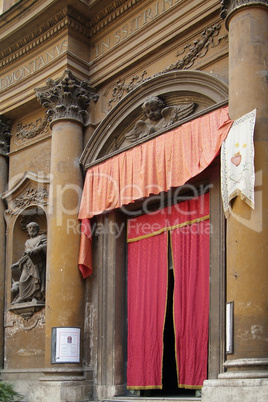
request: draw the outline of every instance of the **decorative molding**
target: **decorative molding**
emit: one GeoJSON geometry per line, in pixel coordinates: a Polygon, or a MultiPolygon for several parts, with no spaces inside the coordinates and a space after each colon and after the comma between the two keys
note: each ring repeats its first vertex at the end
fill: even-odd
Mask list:
{"type": "Polygon", "coordinates": [[[119,79],[114,87],[112,91],[112,98],[109,100],[108,105],[108,109],[112,109],[112,103],[118,103],[125,94],[129,92],[136,87],[136,86],[145,81],[145,76],[147,73],[145,70],[140,77],[137,75],[133,76],[128,84],[125,83],[125,79],[119,79]]]}
{"type": "Polygon", "coordinates": [[[37,98],[41,105],[48,109],[46,113],[46,117],[50,123],[63,119],[72,119],[84,124],[86,119],[88,107],[91,99],[95,102],[97,101],[98,97],[93,89],[89,85],[86,81],[81,81],[72,74],[70,70],[66,70],[61,78],[57,80],[48,79],[46,87],[35,89],[37,98]]]}
{"type": "MultiPolygon", "coordinates": [[[[28,302],[12,305],[9,309],[10,312],[20,315],[23,319],[27,321],[30,320],[33,315],[37,312],[45,308],[45,302],[43,301],[31,301],[33,302],[28,302]]],[[[37,318],[33,324],[27,327],[23,325],[19,325],[20,329],[27,331],[32,330],[38,323],[40,319],[41,318],[37,318]]]]}
{"type": "Polygon", "coordinates": [[[268,0],[222,0],[221,3],[221,10],[220,15],[222,19],[226,19],[226,21],[227,25],[231,14],[239,9],[243,7],[255,5],[253,6],[268,6],[268,0]]]}
{"type": "Polygon", "coordinates": [[[14,207],[17,209],[24,209],[29,206],[33,204],[42,205],[47,205],[48,195],[48,190],[45,188],[40,187],[38,188],[29,188],[26,192],[26,193],[18,197],[14,200],[14,207]]]}
{"type": "Polygon", "coordinates": [[[209,48],[214,48],[218,46],[223,39],[228,40],[228,35],[226,34],[222,36],[218,37],[221,28],[221,24],[219,23],[211,27],[205,29],[201,34],[201,39],[197,39],[193,41],[193,43],[188,44],[184,46],[183,50],[178,52],[176,56],[180,56],[185,53],[187,48],[188,51],[184,57],[175,63],[171,65],[162,72],[164,72],[176,70],[189,69],[192,67],[196,59],[204,57],[207,53],[209,48]]]}
{"type": "Polygon", "coordinates": [[[39,207],[43,214],[44,210],[48,203],[49,187],[50,181],[49,177],[41,175],[37,175],[31,172],[25,172],[22,176],[10,189],[5,192],[1,194],[1,198],[8,203],[8,208],[5,212],[5,217],[10,216],[16,216],[23,212],[24,209],[31,207],[35,210],[30,213],[40,214],[39,207]]]}
{"type": "Polygon", "coordinates": [[[0,117],[0,155],[7,155],[9,151],[10,139],[12,135],[11,132],[11,122],[4,122],[0,117]]]}
{"type": "Polygon", "coordinates": [[[6,210],[5,213],[9,215],[18,215],[26,208],[32,205],[41,205],[45,206],[48,205],[48,191],[47,189],[43,187],[34,188],[30,187],[32,188],[27,189],[26,193],[14,199],[13,203],[13,207],[11,211],[11,209],[6,210]]]}
{"type": "Polygon", "coordinates": [[[112,93],[112,98],[108,102],[108,110],[115,106],[125,95],[142,83],[167,72],[173,71],[190,69],[198,58],[203,58],[207,53],[210,48],[214,48],[218,46],[222,40],[228,40],[228,34],[218,36],[221,29],[221,24],[219,23],[215,25],[207,28],[201,32],[201,39],[197,39],[190,43],[184,46],[182,50],[177,52],[177,56],[185,55],[183,58],[172,64],[160,72],[152,76],[144,78],[147,74],[146,69],[140,77],[137,75],[133,76],[127,84],[125,79],[119,79],[113,88],[112,93]]]}
{"type": "Polygon", "coordinates": [[[48,134],[49,132],[49,123],[47,119],[48,118],[41,119],[43,118],[38,118],[35,122],[35,123],[31,122],[27,124],[19,123],[17,124],[15,136],[17,140],[21,140],[22,141],[33,138],[41,134],[48,134]]]}
{"type": "Polygon", "coordinates": [[[92,18],[90,21],[91,30],[90,31],[90,37],[100,31],[112,22],[113,22],[123,15],[126,12],[138,4],[142,2],[142,0],[116,0],[100,12],[97,16],[92,18]]]}
{"type": "MultiPolygon", "coordinates": [[[[125,141],[125,134],[130,131],[137,121],[142,118],[141,106],[146,97],[153,96],[158,93],[165,102],[167,106],[177,105],[180,103],[194,103],[198,106],[195,112],[194,117],[197,117],[206,111],[207,114],[213,107],[217,108],[226,104],[228,100],[228,86],[222,81],[218,79],[211,74],[196,70],[175,70],[158,75],[146,80],[124,96],[104,118],[92,134],[81,156],[80,161],[84,169],[86,169],[112,156],[123,149],[129,149],[134,145],[126,146],[120,141],[125,141]],[[121,148],[117,151],[112,151],[116,148],[121,148]]],[[[162,132],[166,131],[165,127],[162,131],[152,134],[148,137],[140,139],[141,142],[158,135],[162,132]]],[[[180,121],[180,125],[190,120],[194,116],[190,116],[180,121]]],[[[179,124],[175,122],[174,127],[179,124]]]]}
{"type": "Polygon", "coordinates": [[[49,40],[58,34],[67,27],[71,28],[89,39],[90,34],[89,29],[90,24],[88,18],[79,14],[72,7],[68,6],[43,25],[29,35],[18,41],[7,48],[0,52],[0,67],[5,66],[11,62],[13,62],[30,51],[49,40]]]}

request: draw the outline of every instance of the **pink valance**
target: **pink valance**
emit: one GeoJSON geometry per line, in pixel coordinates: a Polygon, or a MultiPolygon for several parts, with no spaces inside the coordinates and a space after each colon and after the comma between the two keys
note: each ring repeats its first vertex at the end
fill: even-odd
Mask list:
{"type": "MultiPolygon", "coordinates": [[[[229,119],[227,106],[226,106],[184,124],[171,131],[139,145],[88,169],[85,181],[79,214],[79,219],[84,221],[83,228],[88,226],[85,220],[91,218],[95,215],[126,205],[142,198],[168,190],[172,187],[177,187],[182,185],[205,169],[212,161],[218,153],[222,143],[226,137],[233,122],[229,119]]],[[[86,239],[82,234],[79,263],[84,277],[92,272],[92,267],[83,273],[84,268],[91,258],[91,254],[86,249],[89,237],[85,232],[86,239]],[[90,256],[85,259],[85,255],[90,256]]]]}

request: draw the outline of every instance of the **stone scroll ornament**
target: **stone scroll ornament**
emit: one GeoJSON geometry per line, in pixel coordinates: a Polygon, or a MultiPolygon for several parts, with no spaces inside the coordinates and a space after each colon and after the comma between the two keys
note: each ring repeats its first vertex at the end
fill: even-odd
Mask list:
{"type": "Polygon", "coordinates": [[[195,108],[195,103],[184,104],[180,105],[172,106],[166,106],[164,102],[160,97],[156,96],[149,96],[145,101],[142,106],[142,108],[146,118],[145,120],[138,120],[135,124],[133,128],[126,135],[126,139],[130,142],[134,142],[149,135],[159,131],[168,127],[191,114],[195,108]]]}
{"type": "Polygon", "coordinates": [[[25,243],[25,249],[23,255],[19,260],[11,265],[11,270],[19,270],[20,276],[18,281],[12,281],[12,285],[11,292],[13,296],[12,304],[31,302],[36,302],[45,301],[45,288],[46,266],[46,262],[47,240],[44,234],[39,234],[39,225],[35,222],[30,222],[26,227],[30,238],[25,243]]]}

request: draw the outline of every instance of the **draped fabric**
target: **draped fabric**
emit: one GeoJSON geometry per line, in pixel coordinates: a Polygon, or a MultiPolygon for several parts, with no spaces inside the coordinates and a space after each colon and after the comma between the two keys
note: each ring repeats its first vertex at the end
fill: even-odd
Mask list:
{"type": "MultiPolygon", "coordinates": [[[[222,143],[226,137],[232,124],[228,117],[228,107],[223,107],[182,125],[171,131],[149,141],[138,145],[131,149],[88,169],[84,186],[79,214],[79,220],[89,219],[100,213],[121,207],[142,198],[168,190],[173,187],[177,187],[182,185],[205,169],[212,161],[218,153],[222,143]]],[[[79,258],[80,269],[85,276],[92,271],[92,264],[89,257],[87,263],[91,265],[87,268],[84,263],[84,256],[89,253],[80,249],[81,262],[79,258]]],[[[81,248],[90,246],[90,238],[81,238],[81,248]]]]}
{"type": "MultiPolygon", "coordinates": [[[[209,249],[210,227],[209,220],[201,220],[181,229],[181,227],[171,232],[171,242],[174,272],[174,316],[175,338],[176,358],[179,387],[192,388],[201,388],[203,382],[207,377],[207,363],[209,308],[209,249]]],[[[194,217],[191,212],[197,208],[198,199],[192,202],[186,202],[187,216],[187,221],[194,217]]],[[[205,216],[209,213],[209,199],[207,193],[203,207],[205,216]]]]}
{"type": "Polygon", "coordinates": [[[167,299],[168,247],[168,233],[170,233],[174,276],[173,317],[175,336],[175,349],[177,369],[178,387],[193,388],[200,388],[207,377],[208,319],[209,309],[209,193],[203,195],[140,217],[129,220],[128,225],[128,360],[127,383],[129,389],[162,388],[163,338],[167,299]]]}
{"type": "Polygon", "coordinates": [[[231,200],[237,196],[238,196],[254,210],[254,190],[255,180],[254,157],[254,131],[256,116],[256,108],[254,110],[234,121],[228,136],[222,145],[221,152],[221,187],[223,206],[226,218],[231,214],[231,200]]]}
{"type": "Polygon", "coordinates": [[[129,243],[128,254],[129,265],[128,274],[128,364],[127,370],[128,384],[128,389],[162,388],[162,382],[163,331],[164,327],[166,304],[167,278],[167,231],[154,237],[146,238],[141,241],[129,243]]]}

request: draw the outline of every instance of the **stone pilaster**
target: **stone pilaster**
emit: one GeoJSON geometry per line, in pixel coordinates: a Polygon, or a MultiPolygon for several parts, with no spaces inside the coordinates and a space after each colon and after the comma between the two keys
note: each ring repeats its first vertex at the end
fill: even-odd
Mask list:
{"type": "Polygon", "coordinates": [[[233,202],[231,215],[227,220],[226,250],[227,302],[234,301],[234,347],[233,354],[226,355],[225,371],[214,384],[207,380],[203,389],[204,402],[235,400],[240,401],[264,400],[268,392],[268,361],[267,357],[268,347],[267,297],[268,277],[267,263],[268,255],[268,190],[267,186],[268,178],[268,118],[267,114],[268,94],[267,88],[268,36],[268,1],[223,0],[222,16],[226,18],[226,25],[229,31],[229,110],[230,118],[234,120],[256,108],[257,113],[254,137],[255,153],[255,209],[251,210],[238,196],[233,202]]]}
{"type": "MultiPolygon", "coordinates": [[[[4,216],[4,212],[6,208],[4,201],[0,197],[0,367],[3,367],[4,349],[3,337],[4,325],[4,284],[5,274],[4,276],[5,268],[5,254],[6,234],[6,230],[4,216]]],[[[6,123],[0,119],[0,195],[7,189],[8,171],[8,159],[7,155],[9,150],[9,144],[11,135],[10,130],[10,126],[6,123]]]]}
{"type": "MultiPolygon", "coordinates": [[[[95,99],[95,95],[87,83],[81,81],[74,77],[70,71],[66,71],[58,81],[49,80],[46,87],[36,90],[38,100],[46,108],[52,131],[51,160],[51,183],[49,203],[48,222],[47,279],[46,302],[46,333],[45,350],[46,374],[42,381],[41,389],[46,389],[46,396],[49,389],[52,400],[55,396],[55,392],[68,398],[68,385],[73,395],[75,389],[77,398],[87,397],[89,393],[89,386],[81,364],[51,364],[51,327],[80,327],[83,335],[84,282],[78,268],[78,259],[80,236],[78,217],[79,203],[83,185],[82,174],[79,161],[83,146],[83,125],[86,120],[88,107],[91,99],[95,99]],[[57,374],[57,381],[50,381],[51,377],[57,374]]],[[[83,339],[81,339],[81,353],[83,350],[83,339]]]]}

